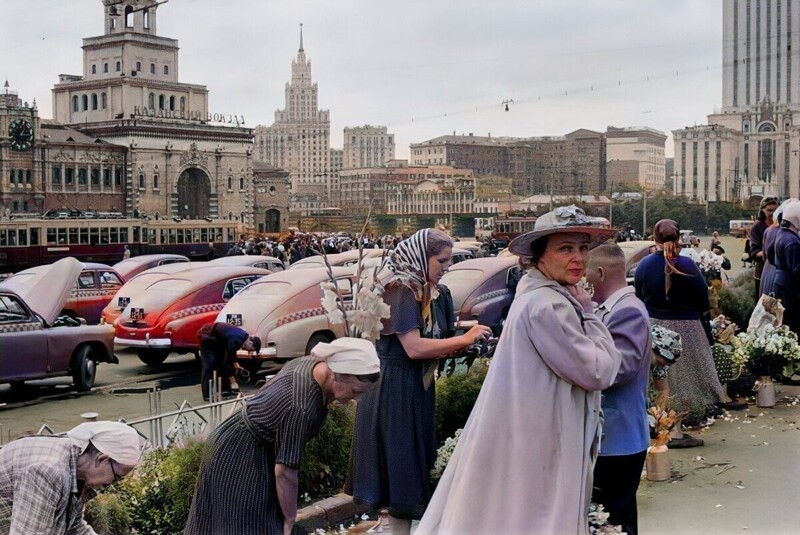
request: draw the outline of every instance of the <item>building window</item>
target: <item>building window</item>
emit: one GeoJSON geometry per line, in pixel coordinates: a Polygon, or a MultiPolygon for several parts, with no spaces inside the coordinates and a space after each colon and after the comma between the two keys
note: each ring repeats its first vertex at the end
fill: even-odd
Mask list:
{"type": "Polygon", "coordinates": [[[103,171],[103,186],[106,187],[111,187],[111,171],[113,171],[109,168],[105,168],[103,171]]]}
{"type": "Polygon", "coordinates": [[[78,112],[79,110],[79,97],[76,95],[72,97],[72,106],[73,112],[78,112]]]}
{"type": "Polygon", "coordinates": [[[121,71],[121,63],[122,62],[118,61],[116,63],[116,71],[119,72],[121,71]]]}
{"type": "Polygon", "coordinates": [[[154,93],[150,93],[148,99],[148,106],[150,109],[154,109],[155,107],[155,97],[154,93]]]}
{"type": "Polygon", "coordinates": [[[149,11],[146,7],[143,12],[143,25],[144,29],[150,29],[150,22],[149,11]]]}
{"type": "Polygon", "coordinates": [[[228,179],[227,188],[228,190],[232,190],[233,189],[232,182],[232,176],[229,176],[228,179]]]}
{"type": "Polygon", "coordinates": [[[104,91],[102,94],[101,92],[101,106],[103,110],[107,109],[107,95],[104,91]]]}
{"type": "Polygon", "coordinates": [[[91,98],[92,106],[92,110],[97,110],[98,108],[98,99],[97,94],[92,94],[91,98]]]}
{"type": "Polygon", "coordinates": [[[79,186],[83,185],[87,185],[88,179],[87,169],[82,167],[78,169],[78,182],[79,186]]]}
{"type": "Polygon", "coordinates": [[[243,176],[241,177],[240,178],[240,190],[244,190],[245,188],[245,181],[243,176]]]}
{"type": "Polygon", "coordinates": [[[136,71],[141,71],[141,63],[142,62],[138,61],[136,63],[136,71]]]}
{"type": "Polygon", "coordinates": [[[140,173],[139,176],[139,186],[138,184],[139,189],[145,189],[145,175],[142,173],[140,173]]]}
{"type": "Polygon", "coordinates": [[[154,174],[153,177],[153,188],[154,190],[158,190],[159,188],[159,178],[158,174],[154,174]]]}
{"type": "Polygon", "coordinates": [[[151,75],[152,74],[156,74],[156,67],[155,63],[151,63],[150,68],[151,75]]]}
{"type": "Polygon", "coordinates": [[[81,100],[82,98],[82,111],[87,111],[88,109],[88,96],[86,95],[82,95],[81,100]]]}
{"type": "Polygon", "coordinates": [[[59,166],[53,166],[52,168],[51,181],[53,186],[60,186],[61,184],[61,167],[59,166]]]}
{"type": "Polygon", "coordinates": [[[159,109],[162,109],[162,111],[165,107],[165,95],[161,94],[160,96],[159,94],[159,109]]]}
{"type": "Polygon", "coordinates": [[[164,65],[163,69],[164,75],[169,75],[169,67],[168,65],[164,65]]]}
{"type": "Polygon", "coordinates": [[[111,30],[115,30],[116,28],[116,19],[114,18],[110,18],[110,28],[111,30]]]}
{"type": "Polygon", "coordinates": [[[104,73],[108,73],[109,71],[108,67],[108,63],[104,63],[103,71],[104,73]]]}
{"type": "Polygon", "coordinates": [[[125,11],[125,24],[126,28],[132,28],[134,24],[134,22],[133,7],[129,6],[126,6],[125,11]]]}
{"type": "Polygon", "coordinates": [[[91,169],[91,184],[94,186],[99,186],[100,184],[100,170],[96,168],[92,168],[94,169],[91,169]]]}
{"type": "Polygon", "coordinates": [[[65,185],[66,185],[70,186],[74,184],[74,169],[70,167],[69,167],[65,169],[65,185]]]}
{"type": "Polygon", "coordinates": [[[114,171],[114,178],[115,186],[117,187],[121,187],[121,180],[122,174],[121,169],[117,168],[114,171]]]}
{"type": "Polygon", "coordinates": [[[96,74],[97,69],[95,64],[94,63],[91,67],[91,72],[92,74],[96,74]]]}
{"type": "Polygon", "coordinates": [[[180,97],[180,110],[182,113],[185,109],[185,97],[180,97]]]}
{"type": "Polygon", "coordinates": [[[174,111],[175,109],[175,98],[174,96],[170,96],[169,99],[169,107],[170,111],[174,111]]]}

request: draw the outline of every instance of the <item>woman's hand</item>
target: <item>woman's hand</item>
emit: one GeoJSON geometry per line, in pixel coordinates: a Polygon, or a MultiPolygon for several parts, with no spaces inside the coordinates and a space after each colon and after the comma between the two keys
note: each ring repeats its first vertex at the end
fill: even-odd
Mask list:
{"type": "Polygon", "coordinates": [[[474,344],[487,339],[491,336],[492,332],[490,328],[486,326],[478,324],[474,326],[462,336],[468,341],[467,346],[474,344]]]}
{"type": "Polygon", "coordinates": [[[585,312],[593,312],[593,306],[591,298],[587,292],[582,287],[575,285],[566,285],[569,292],[581,305],[584,309],[585,312]]]}

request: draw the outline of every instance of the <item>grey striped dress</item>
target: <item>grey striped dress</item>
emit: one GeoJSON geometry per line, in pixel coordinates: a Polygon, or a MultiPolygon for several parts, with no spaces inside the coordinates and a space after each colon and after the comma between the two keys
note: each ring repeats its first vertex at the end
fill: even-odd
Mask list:
{"type": "Polygon", "coordinates": [[[283,534],[283,517],[276,492],[274,469],[276,462],[292,468],[299,468],[305,443],[319,433],[327,413],[322,390],[311,375],[315,360],[311,357],[303,357],[286,364],[281,372],[247,402],[245,409],[227,419],[211,434],[204,447],[199,476],[185,531],[186,535],[251,534],[283,534]]]}

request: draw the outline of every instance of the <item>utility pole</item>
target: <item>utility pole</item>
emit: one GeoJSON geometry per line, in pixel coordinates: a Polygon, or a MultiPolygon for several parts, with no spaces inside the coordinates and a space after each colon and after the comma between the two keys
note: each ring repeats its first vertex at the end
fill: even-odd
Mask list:
{"type": "Polygon", "coordinates": [[[609,222],[613,227],[613,180],[610,184],[609,205],[609,222]]]}
{"type": "Polygon", "coordinates": [[[647,194],[646,190],[642,192],[643,194],[643,232],[642,234],[645,238],[647,235],[647,231],[646,233],[647,225],[647,194]]]}

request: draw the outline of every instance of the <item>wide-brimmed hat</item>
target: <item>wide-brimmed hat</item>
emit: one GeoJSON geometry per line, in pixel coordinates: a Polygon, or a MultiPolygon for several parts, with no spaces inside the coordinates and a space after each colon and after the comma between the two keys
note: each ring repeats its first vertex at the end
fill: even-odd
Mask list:
{"type": "Polygon", "coordinates": [[[557,208],[537,218],[534,225],[534,230],[521,235],[513,239],[508,247],[509,252],[518,256],[530,257],[532,255],[531,248],[532,243],[542,237],[558,233],[581,233],[590,235],[590,248],[596,247],[611,238],[616,233],[606,218],[587,216],[582,209],[574,205],[557,208]]]}

